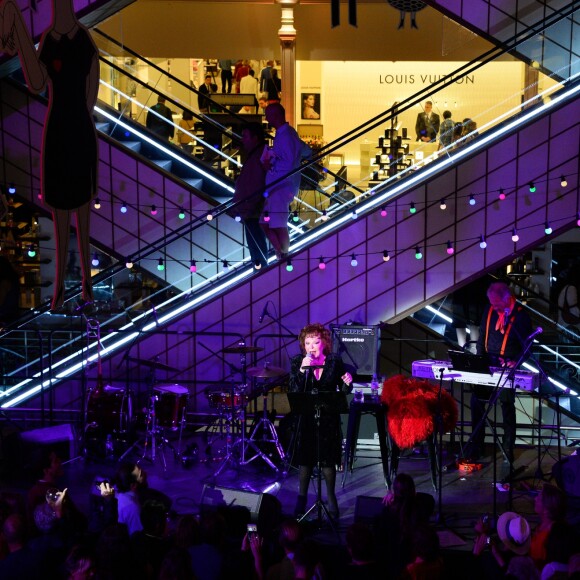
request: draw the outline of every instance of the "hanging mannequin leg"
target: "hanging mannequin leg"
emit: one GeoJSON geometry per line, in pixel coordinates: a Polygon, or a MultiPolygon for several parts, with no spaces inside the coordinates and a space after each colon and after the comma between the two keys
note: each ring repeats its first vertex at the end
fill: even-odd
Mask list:
{"type": "Polygon", "coordinates": [[[77,223],[77,238],[82,274],[82,298],[85,303],[92,303],[94,299],[91,278],[90,234],[90,202],[78,208],[76,217],[77,223]]]}
{"type": "Polygon", "coordinates": [[[56,252],[56,260],[55,283],[51,310],[55,310],[61,307],[64,301],[64,294],[65,290],[64,285],[67,262],[70,231],[70,210],[52,209],[55,238],[56,252]]]}

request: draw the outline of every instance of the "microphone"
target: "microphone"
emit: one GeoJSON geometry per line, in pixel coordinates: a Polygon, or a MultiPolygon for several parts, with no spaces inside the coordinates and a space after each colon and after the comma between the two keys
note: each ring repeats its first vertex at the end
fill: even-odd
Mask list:
{"type": "MultiPolygon", "coordinates": [[[[308,352],[306,355],[307,358],[311,360],[313,359],[313,354],[312,352],[308,352]]],[[[309,366],[303,366],[302,365],[301,370],[304,370],[312,367],[309,366]]]]}
{"type": "Polygon", "coordinates": [[[532,334],[527,337],[526,341],[530,341],[532,340],[538,335],[544,332],[542,327],[537,327],[537,328],[532,334]]]}
{"type": "Polygon", "coordinates": [[[260,324],[262,323],[264,318],[268,313],[268,303],[267,301],[258,319],[258,321],[260,324]]]}

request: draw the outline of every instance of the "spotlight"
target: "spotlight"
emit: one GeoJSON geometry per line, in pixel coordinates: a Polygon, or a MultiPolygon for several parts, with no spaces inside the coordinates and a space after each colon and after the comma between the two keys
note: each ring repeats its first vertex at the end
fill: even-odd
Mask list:
{"type": "Polygon", "coordinates": [[[487,243],[483,234],[482,233],[480,237],[480,241],[479,245],[481,249],[485,249],[487,247],[487,243]]]}
{"type": "Polygon", "coordinates": [[[382,207],[380,211],[380,213],[381,217],[387,217],[387,211],[386,207],[382,207]]]}
{"type": "Polygon", "coordinates": [[[164,261],[163,258],[159,258],[157,268],[158,271],[164,271],[165,269],[164,261]]]}
{"type": "Polygon", "coordinates": [[[476,204],[476,200],[474,195],[472,194],[471,193],[469,200],[469,205],[474,206],[476,204]]]}
{"type": "Polygon", "coordinates": [[[503,189],[501,187],[499,190],[499,200],[503,201],[504,200],[506,199],[506,196],[503,189]]]}
{"type": "Polygon", "coordinates": [[[155,204],[153,204],[152,203],[150,212],[152,216],[153,216],[157,215],[158,211],[155,204]]]}
{"type": "Polygon", "coordinates": [[[549,222],[546,222],[545,225],[545,234],[547,235],[551,235],[553,232],[553,230],[550,225],[549,222]]]}
{"type": "Polygon", "coordinates": [[[448,255],[452,255],[454,253],[454,249],[451,241],[448,241],[447,243],[447,247],[446,251],[448,255]]]}
{"type": "Polygon", "coordinates": [[[384,250],[383,253],[383,260],[384,262],[388,262],[390,260],[390,256],[388,250],[384,250]]]}
{"type": "Polygon", "coordinates": [[[195,260],[191,260],[190,265],[190,272],[192,273],[196,273],[197,269],[196,262],[195,260]]]}
{"type": "Polygon", "coordinates": [[[534,183],[535,182],[530,182],[529,185],[529,190],[532,194],[533,193],[536,191],[536,187],[534,183]]]}
{"type": "Polygon", "coordinates": [[[122,214],[126,214],[128,210],[127,206],[125,202],[122,202],[121,209],[120,207],[120,211],[122,214]]]}
{"type": "Polygon", "coordinates": [[[513,242],[518,242],[519,240],[519,236],[515,227],[514,227],[512,231],[512,236],[511,238],[513,242]]]}
{"type": "Polygon", "coordinates": [[[94,203],[94,209],[98,210],[99,209],[101,208],[101,203],[100,198],[96,197],[94,203]]]}
{"type": "Polygon", "coordinates": [[[320,270],[324,270],[326,269],[326,265],[323,257],[320,257],[318,267],[320,270]]]}
{"type": "Polygon", "coordinates": [[[352,254],[351,259],[351,266],[354,267],[358,266],[358,262],[355,254],[352,254]]]}
{"type": "Polygon", "coordinates": [[[290,258],[288,258],[286,262],[286,270],[289,272],[293,271],[293,267],[292,262],[290,258]]]}
{"type": "Polygon", "coordinates": [[[181,220],[185,219],[186,213],[185,215],[185,211],[183,207],[180,207],[178,215],[178,218],[181,220]]]}
{"type": "Polygon", "coordinates": [[[443,197],[440,202],[440,208],[441,210],[445,210],[447,207],[445,199],[443,197]]]}
{"type": "Polygon", "coordinates": [[[561,181],[560,183],[562,188],[563,188],[567,187],[568,183],[566,178],[563,174],[560,179],[561,179],[561,181]]]}
{"type": "Polygon", "coordinates": [[[414,202],[411,202],[409,211],[411,214],[415,214],[416,212],[416,208],[414,202]]]}
{"type": "Polygon", "coordinates": [[[97,253],[94,253],[91,263],[94,268],[98,267],[100,263],[100,261],[97,253]]]}
{"type": "Polygon", "coordinates": [[[418,245],[415,249],[415,256],[417,260],[420,260],[423,256],[423,255],[419,246],[418,245]]]}

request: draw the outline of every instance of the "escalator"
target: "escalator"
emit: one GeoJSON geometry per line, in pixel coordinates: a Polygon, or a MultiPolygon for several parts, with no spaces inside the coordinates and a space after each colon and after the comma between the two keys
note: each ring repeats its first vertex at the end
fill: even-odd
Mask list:
{"type": "MultiPolygon", "coordinates": [[[[184,324],[196,328],[215,328],[223,331],[241,315],[249,336],[261,330],[253,322],[268,300],[274,302],[277,312],[300,321],[315,314],[323,321],[355,317],[370,322],[399,320],[478,274],[494,268],[512,254],[519,253],[545,239],[544,223],[549,219],[557,233],[576,226],[578,201],[577,165],[578,145],[578,119],[577,86],[565,82],[550,93],[550,102],[517,111],[514,117],[491,126],[480,138],[401,173],[355,198],[328,221],[322,220],[326,206],[315,207],[317,227],[293,240],[291,262],[279,264],[256,276],[243,263],[212,279],[211,285],[200,283],[191,261],[201,264],[203,242],[181,264],[196,276],[188,291],[158,306],[156,324],[151,322],[150,312],[130,324],[129,329],[139,329],[139,346],[163,359],[179,355],[175,344],[155,345],[155,332],[160,325],[176,333],[184,324]],[[525,191],[532,182],[541,186],[541,192],[533,196],[525,191]],[[439,206],[444,191],[449,211],[443,214],[439,206]],[[568,175],[567,188],[561,188],[561,175],[568,175]],[[316,296],[311,298],[304,289],[316,288],[316,296]],[[352,268],[337,267],[348,260],[352,268]],[[520,231],[521,241],[515,239],[515,229],[520,231]],[[477,206],[470,203],[477,193],[477,206]],[[489,247],[481,247],[484,236],[489,247]]],[[[179,370],[172,379],[185,374],[195,389],[204,382],[211,357],[190,344],[190,336],[176,343],[189,351],[173,367],[179,370]]],[[[195,223],[190,234],[202,238],[214,224],[220,235],[236,222],[224,213],[214,216],[213,224],[195,223]]],[[[373,118],[368,126],[378,127],[424,98],[423,92],[400,104],[379,120],[373,118]]],[[[273,345],[265,349],[259,360],[275,359],[281,355],[273,345]]],[[[228,374],[226,366],[211,364],[211,374],[228,374]]],[[[15,404],[16,390],[4,396],[5,404],[15,404]]],[[[217,352],[223,344],[223,336],[210,350],[217,352]]],[[[115,359],[113,355],[109,374],[114,377],[115,359]]],[[[75,373],[61,372],[59,380],[75,373]]],[[[224,256],[218,242],[216,256],[224,256]]],[[[150,256],[161,250],[147,248],[150,256]]],[[[110,355],[121,347],[110,348],[110,355]]]]}

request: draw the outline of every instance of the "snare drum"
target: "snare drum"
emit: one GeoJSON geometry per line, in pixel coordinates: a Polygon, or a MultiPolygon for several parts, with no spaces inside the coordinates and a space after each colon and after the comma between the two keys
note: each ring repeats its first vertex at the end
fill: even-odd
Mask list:
{"type": "Polygon", "coordinates": [[[125,432],[129,429],[132,417],[132,400],[131,393],[122,388],[106,386],[100,389],[95,388],[90,391],[87,401],[86,416],[86,427],[92,429],[98,430],[101,434],[109,434],[125,432]]]}
{"type": "Polygon", "coordinates": [[[154,405],[156,417],[157,426],[168,429],[177,430],[184,415],[189,393],[187,388],[179,385],[166,385],[154,387],[154,392],[156,396],[154,405]]]}
{"type": "Polygon", "coordinates": [[[219,409],[232,407],[232,403],[235,408],[239,408],[245,405],[248,399],[245,393],[241,392],[239,389],[235,388],[228,390],[224,390],[222,387],[217,389],[206,392],[210,407],[219,409]]]}

